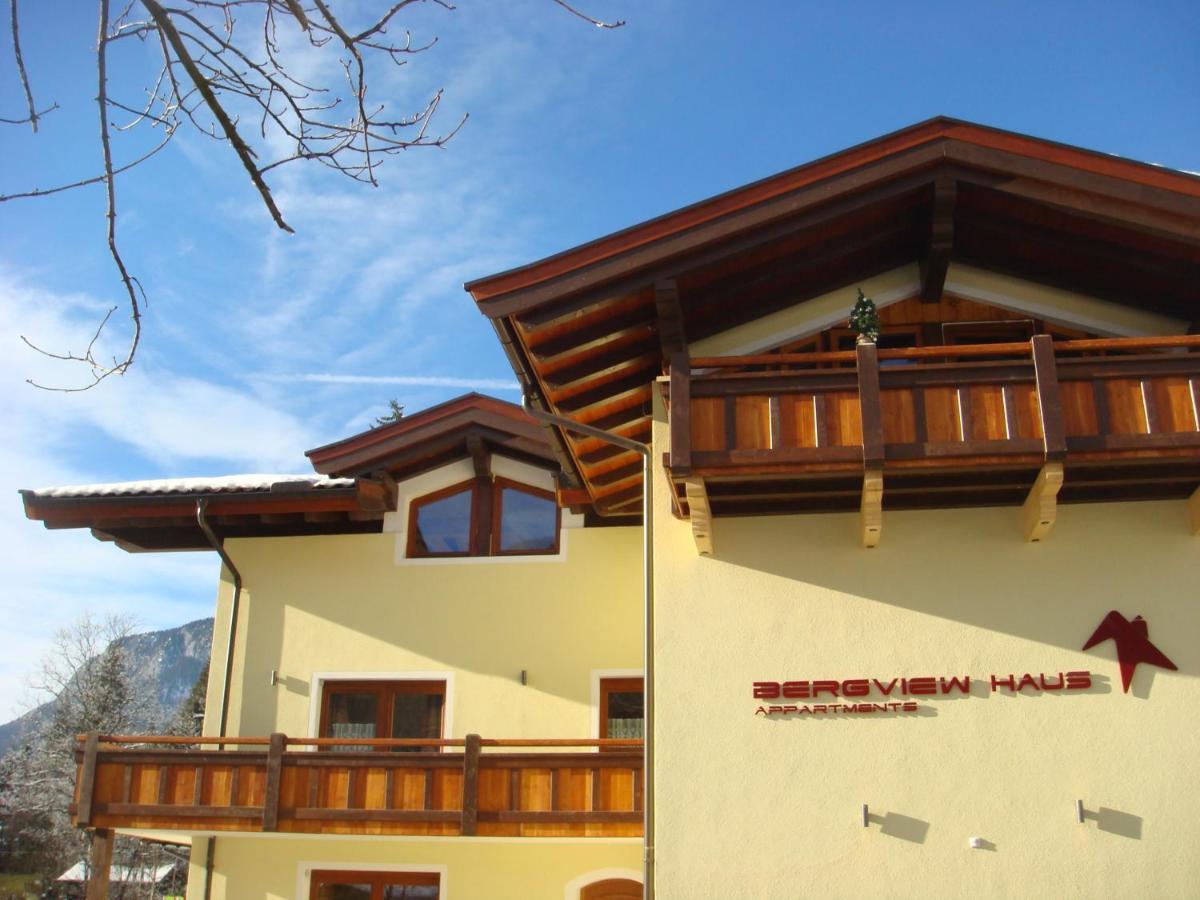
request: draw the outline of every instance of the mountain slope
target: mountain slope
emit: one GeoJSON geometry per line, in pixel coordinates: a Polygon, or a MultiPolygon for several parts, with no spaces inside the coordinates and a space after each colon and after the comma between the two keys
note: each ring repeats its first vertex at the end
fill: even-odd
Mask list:
{"type": "MultiPolygon", "coordinates": [[[[159,730],[167,724],[188,694],[209,657],[211,649],[213,618],[191,622],[173,629],[130,635],[120,640],[129,664],[130,691],[133,696],[147,698],[147,708],[144,719],[139,725],[143,730],[159,730]]],[[[0,756],[23,735],[32,731],[52,714],[55,705],[53,699],[12,721],[0,726],[0,756]]]]}

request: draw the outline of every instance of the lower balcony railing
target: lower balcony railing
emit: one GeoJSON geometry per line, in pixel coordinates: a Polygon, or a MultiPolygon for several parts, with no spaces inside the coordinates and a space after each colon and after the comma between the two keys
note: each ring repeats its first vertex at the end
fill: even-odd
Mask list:
{"type": "Polygon", "coordinates": [[[166,830],[401,835],[559,836],[642,836],[643,753],[641,740],[493,740],[469,734],[465,739],[421,740],[355,740],[353,749],[346,749],[346,739],[289,738],[281,734],[257,738],[130,737],[92,734],[80,737],[74,820],[79,827],[166,830]]]}

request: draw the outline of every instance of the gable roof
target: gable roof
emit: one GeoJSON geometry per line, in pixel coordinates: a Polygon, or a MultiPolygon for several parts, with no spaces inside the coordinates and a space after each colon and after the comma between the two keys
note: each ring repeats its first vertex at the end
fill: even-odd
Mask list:
{"type": "Polygon", "coordinates": [[[321,473],[339,477],[359,477],[386,474],[395,480],[405,479],[457,459],[472,456],[474,447],[481,447],[487,452],[498,452],[543,468],[558,469],[560,464],[552,451],[546,431],[517,405],[488,396],[472,392],[404,417],[397,421],[306,452],[315,470],[321,473]]]}
{"type": "Polygon", "coordinates": [[[320,474],[259,474],[167,479],[52,487],[21,491],[27,518],[41,521],[48,529],[89,528],[98,539],[112,541],[128,551],[212,549],[197,521],[198,504],[204,503],[208,520],[219,537],[268,537],[381,532],[384,513],[395,506],[394,480],[403,480],[432,468],[482,453],[497,452],[542,468],[560,469],[546,434],[519,406],[472,392],[397,421],[306,452],[320,474]]]}
{"type": "MultiPolygon", "coordinates": [[[[523,385],[542,408],[640,440],[649,440],[650,386],[671,354],[700,339],[908,263],[920,263],[923,295],[936,300],[951,260],[1195,322],[1200,318],[1200,177],[953,119],[935,118],[515,269],[466,284],[482,313],[490,318],[523,385]]],[[[601,513],[636,515],[641,492],[637,454],[560,433],[572,459],[569,471],[601,513]]]]}

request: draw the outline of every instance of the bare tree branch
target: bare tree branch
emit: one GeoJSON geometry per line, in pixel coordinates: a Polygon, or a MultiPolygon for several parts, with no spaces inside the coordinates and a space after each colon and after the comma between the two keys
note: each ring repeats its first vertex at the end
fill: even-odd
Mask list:
{"type": "Polygon", "coordinates": [[[582,12],[563,0],[551,0],[555,3],[573,15],[595,26],[605,29],[613,29],[621,27],[627,23],[623,20],[617,20],[613,22],[608,22],[596,19],[582,12]]]}
{"type": "Polygon", "coordinates": [[[38,119],[59,107],[56,102],[41,112],[37,111],[22,53],[19,34],[18,0],[10,0],[10,22],[14,56],[20,79],[26,97],[29,114],[26,118],[18,120],[0,119],[4,124],[19,124],[30,123],[34,134],[38,131],[38,119]]]}
{"type": "MultiPolygon", "coordinates": [[[[398,65],[436,45],[437,37],[415,42],[408,30],[394,39],[386,34],[401,12],[422,2],[450,11],[456,9],[450,0],[372,0],[383,11],[364,16],[367,0],[354,4],[336,0],[124,0],[115,18],[111,16],[113,0],[100,0],[96,56],[102,173],[64,185],[0,195],[0,202],[46,196],[93,184],[105,184],[108,252],[116,268],[130,312],[133,331],[126,355],[107,364],[97,356],[100,337],[116,310],[111,308],[82,354],[52,352],[23,337],[31,348],[52,359],[85,364],[91,382],[80,388],[47,388],[57,390],[85,390],[132,365],[140,342],[145,292],[125,263],[118,243],[116,177],[151,158],[168,143],[181,125],[190,124],[199,133],[229,145],[277,227],[292,233],[267,181],[268,174],[291,162],[312,161],[350,179],[377,186],[378,170],[386,158],[416,147],[444,147],[468,121],[465,114],[446,132],[434,123],[444,94],[438,89],[410,114],[396,115],[383,103],[370,99],[370,84],[380,62],[398,65]],[[108,51],[126,38],[156,39],[161,56],[158,73],[139,99],[115,96],[122,89],[108,80],[108,51]],[[112,137],[145,129],[163,128],[162,138],[153,148],[118,168],[113,162],[112,137]],[[345,102],[325,76],[300,75],[308,53],[316,54],[314,71],[326,74],[331,53],[346,81],[345,102]],[[112,124],[108,115],[116,109],[133,116],[126,124],[112,124]],[[295,22],[300,31],[279,33],[278,19],[295,22]]],[[[37,112],[19,47],[18,0],[9,0],[14,53],[30,110],[26,119],[1,121],[36,126],[48,110],[37,112]]],[[[564,0],[552,0],[572,15],[603,29],[624,25],[593,18],[564,0]]]]}

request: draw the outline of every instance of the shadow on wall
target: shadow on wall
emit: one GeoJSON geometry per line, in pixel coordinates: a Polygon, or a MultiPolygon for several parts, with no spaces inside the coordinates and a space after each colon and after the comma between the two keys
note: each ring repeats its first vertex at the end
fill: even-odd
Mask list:
{"type": "Polygon", "coordinates": [[[1084,821],[1096,821],[1098,830],[1134,840],[1141,840],[1142,834],[1143,818],[1136,815],[1105,807],[1101,807],[1095,812],[1084,810],[1084,821]]]}
{"type": "Polygon", "coordinates": [[[917,844],[924,844],[930,827],[930,823],[916,818],[889,811],[883,816],[872,813],[867,814],[868,827],[874,824],[880,825],[880,832],[884,835],[917,844]]]}
{"type": "MultiPolygon", "coordinates": [[[[1025,543],[1019,532],[1019,510],[1004,508],[885,512],[881,546],[866,551],[856,543],[857,516],[848,514],[718,519],[714,529],[715,555],[696,563],[733,566],[948,620],[1079,652],[1109,610],[1119,610],[1129,619],[1142,614],[1150,627],[1149,639],[1179,667],[1180,674],[1196,674],[1198,645],[1179,637],[1200,632],[1200,606],[1192,602],[1200,568],[1197,538],[1187,532],[1180,503],[1147,502],[1063,506],[1053,533],[1043,542],[1025,543]]],[[[825,625],[828,640],[855,640],[861,617],[841,617],[836,607],[825,625]]],[[[1139,666],[1131,694],[1145,700],[1156,670],[1151,664],[1139,666]]],[[[699,594],[729,586],[716,571],[697,581],[699,594]]],[[[1116,646],[1110,639],[1087,651],[1099,660],[1116,661],[1116,646]]],[[[737,584],[762,586],[776,597],[780,588],[769,581],[738,578],[737,584]]],[[[796,616],[804,614],[799,601],[806,598],[797,590],[796,616]]],[[[1048,654],[1045,666],[1058,666],[1055,654],[1048,654]]],[[[698,614],[703,614],[703,598],[694,596],[698,614]]]]}

